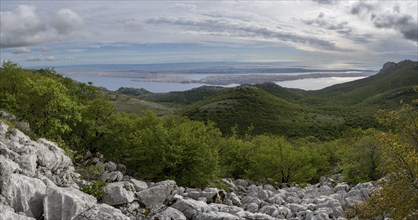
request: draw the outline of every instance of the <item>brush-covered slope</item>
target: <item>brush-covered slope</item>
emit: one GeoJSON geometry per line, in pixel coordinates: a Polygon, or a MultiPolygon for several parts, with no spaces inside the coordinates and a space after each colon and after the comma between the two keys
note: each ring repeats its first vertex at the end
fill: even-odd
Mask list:
{"type": "Polygon", "coordinates": [[[185,108],[182,113],[192,119],[205,121],[208,120],[215,122],[220,129],[226,134],[230,133],[232,127],[236,126],[241,134],[246,132],[251,127],[255,128],[249,132],[253,134],[269,133],[290,136],[305,136],[309,135],[322,136],[327,136],[336,131],[333,127],[341,125],[344,122],[342,118],[327,114],[323,114],[319,112],[285,100],[268,93],[262,89],[255,86],[242,85],[238,87],[227,90],[220,94],[210,97],[185,108]]]}
{"type": "Polygon", "coordinates": [[[389,107],[389,108],[397,106],[400,100],[409,101],[417,94],[413,90],[413,86],[418,84],[418,62],[406,60],[398,63],[387,62],[380,71],[380,72],[375,75],[359,80],[336,85],[317,91],[312,92],[311,96],[323,99],[323,101],[329,105],[338,104],[344,104],[366,106],[373,106],[383,108],[389,107]]]}

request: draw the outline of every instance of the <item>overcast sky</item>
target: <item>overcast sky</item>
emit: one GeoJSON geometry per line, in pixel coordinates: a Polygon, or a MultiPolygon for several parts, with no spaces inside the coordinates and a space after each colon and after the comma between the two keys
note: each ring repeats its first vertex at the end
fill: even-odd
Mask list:
{"type": "Polygon", "coordinates": [[[321,68],[360,68],[377,69],[386,61],[398,61],[406,59],[417,60],[418,53],[417,24],[417,1],[413,0],[351,1],[321,0],[287,1],[147,1],[43,1],[37,0],[29,1],[1,0],[1,26],[0,43],[2,60],[13,60],[26,67],[35,66],[53,66],[79,64],[140,64],[157,63],[234,61],[243,62],[271,62],[282,63],[286,66],[307,66],[321,68]]]}

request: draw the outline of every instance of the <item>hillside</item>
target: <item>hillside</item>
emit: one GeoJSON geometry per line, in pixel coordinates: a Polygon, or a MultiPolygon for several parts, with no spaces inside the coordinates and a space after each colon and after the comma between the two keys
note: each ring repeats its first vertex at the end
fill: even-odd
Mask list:
{"type": "MultiPolygon", "coordinates": [[[[242,86],[235,88],[225,89],[220,93],[207,97],[202,95],[202,89],[191,90],[184,92],[172,93],[164,99],[160,98],[154,100],[167,102],[178,103],[182,98],[189,101],[182,104],[192,103],[178,112],[192,119],[205,121],[207,120],[214,121],[224,133],[229,133],[234,126],[238,126],[240,132],[244,133],[248,127],[253,126],[257,134],[266,133],[286,135],[290,137],[311,135],[322,138],[341,135],[347,128],[367,128],[379,126],[376,120],[376,114],[379,109],[395,109],[400,107],[400,100],[410,102],[416,95],[413,89],[413,85],[418,85],[418,75],[417,62],[409,61],[403,61],[397,64],[393,63],[385,64],[379,73],[370,77],[346,83],[336,85],[317,91],[308,91],[284,88],[272,83],[265,83],[252,86],[242,86]],[[187,97],[200,97],[197,99],[191,99],[187,97]]],[[[208,92],[208,87],[203,89],[208,92]]],[[[205,95],[209,95],[206,91],[205,95]]]]}
{"type": "Polygon", "coordinates": [[[279,134],[291,137],[301,135],[299,134],[319,136],[327,136],[328,132],[332,132],[332,128],[342,123],[342,118],[336,117],[332,115],[322,113],[308,107],[293,103],[272,95],[256,86],[242,85],[206,99],[184,108],[181,113],[195,120],[209,120],[215,122],[224,134],[229,134],[232,127],[237,126],[239,133],[243,134],[251,127],[255,128],[249,133],[254,134],[270,133],[273,134],[279,134]]]}

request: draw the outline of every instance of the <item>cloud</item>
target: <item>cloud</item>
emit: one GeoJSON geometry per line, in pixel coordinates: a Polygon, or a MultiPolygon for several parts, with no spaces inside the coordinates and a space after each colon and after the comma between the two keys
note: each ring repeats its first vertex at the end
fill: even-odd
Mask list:
{"type": "Polygon", "coordinates": [[[339,33],[343,34],[347,34],[352,32],[352,28],[348,26],[348,22],[345,21],[341,22],[337,22],[335,18],[331,18],[327,19],[324,13],[322,12],[316,17],[318,18],[307,20],[302,20],[305,24],[319,27],[325,29],[329,30],[333,30],[339,33]]]}
{"type": "Polygon", "coordinates": [[[402,34],[405,39],[414,41],[418,42],[418,24],[416,20],[412,16],[408,14],[401,14],[401,7],[397,4],[393,6],[391,11],[383,11],[380,7],[380,9],[375,5],[371,5],[364,2],[357,2],[351,9],[351,14],[359,16],[370,15],[370,19],[375,27],[379,29],[390,29],[395,30],[402,34]]]}
{"type": "Polygon", "coordinates": [[[26,61],[53,61],[58,60],[53,56],[47,56],[40,55],[36,56],[32,56],[26,59],[26,61]]]}
{"type": "Polygon", "coordinates": [[[132,19],[125,19],[116,21],[123,27],[124,27],[125,30],[132,31],[139,31],[143,29],[143,24],[142,20],[134,18],[130,18],[132,19]]]}
{"type": "Polygon", "coordinates": [[[364,2],[358,2],[352,7],[350,12],[354,15],[358,15],[364,13],[368,13],[372,11],[372,10],[376,8],[372,5],[368,4],[364,2]]]}
{"type": "Polygon", "coordinates": [[[179,26],[187,30],[188,33],[201,33],[206,35],[217,36],[235,37],[251,39],[266,40],[277,40],[283,42],[289,42],[301,46],[309,46],[325,50],[341,50],[336,47],[334,43],[314,37],[305,36],[289,31],[285,31],[278,25],[273,27],[255,23],[250,21],[224,17],[216,16],[218,17],[202,18],[151,18],[146,21],[147,24],[158,25],[172,25],[179,26]]]}
{"type": "Polygon", "coordinates": [[[410,15],[390,14],[381,14],[383,15],[378,15],[372,18],[374,26],[378,28],[392,29],[396,30],[402,34],[404,38],[410,40],[418,42],[418,24],[410,15]]]}
{"type": "Polygon", "coordinates": [[[21,47],[36,45],[48,42],[52,42],[62,40],[70,37],[71,34],[83,28],[84,23],[83,19],[74,12],[69,9],[62,9],[58,10],[55,16],[51,18],[49,17],[41,17],[37,12],[35,7],[26,5],[21,5],[12,11],[7,11],[1,12],[0,17],[1,30],[0,37],[0,47],[4,48],[21,47]]]}
{"type": "Polygon", "coordinates": [[[311,1],[315,2],[319,4],[335,4],[339,2],[336,0],[313,0],[311,1]]]}
{"type": "Polygon", "coordinates": [[[13,54],[23,54],[32,53],[32,52],[29,48],[23,47],[18,47],[20,48],[16,48],[13,52],[13,54]]]}
{"type": "Polygon", "coordinates": [[[55,18],[52,22],[51,24],[53,28],[55,28],[58,32],[58,34],[62,34],[63,35],[68,34],[76,30],[82,29],[84,25],[84,20],[76,14],[76,13],[69,9],[60,9],[56,14],[55,18]]]}

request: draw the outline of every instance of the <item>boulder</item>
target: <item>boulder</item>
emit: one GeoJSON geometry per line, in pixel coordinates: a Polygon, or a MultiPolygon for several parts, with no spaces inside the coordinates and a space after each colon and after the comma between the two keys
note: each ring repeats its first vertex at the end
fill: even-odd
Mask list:
{"type": "Polygon", "coordinates": [[[5,197],[6,203],[12,207],[16,212],[21,212],[25,213],[28,217],[41,218],[43,211],[43,201],[44,197],[47,187],[42,181],[38,179],[32,178],[19,174],[12,173],[8,175],[2,175],[0,178],[0,187],[1,195],[5,197]]]}
{"type": "Polygon", "coordinates": [[[201,220],[237,220],[240,218],[236,216],[228,213],[222,212],[217,212],[211,211],[209,212],[203,212],[198,214],[196,218],[196,219],[201,220]]]}
{"type": "Polygon", "coordinates": [[[241,201],[237,195],[233,192],[230,193],[228,198],[232,201],[232,204],[236,206],[240,206],[242,205],[241,201]]]}
{"type": "Polygon", "coordinates": [[[110,183],[103,188],[105,190],[105,194],[102,198],[102,201],[110,205],[120,205],[132,202],[133,201],[135,197],[134,192],[134,188],[132,184],[128,182],[113,182],[115,183],[110,183]]]}
{"type": "Polygon", "coordinates": [[[123,174],[119,171],[113,171],[111,172],[107,172],[103,173],[101,177],[100,178],[105,181],[109,183],[122,181],[123,177],[123,174]]]}
{"type": "Polygon", "coordinates": [[[244,209],[240,207],[234,206],[230,206],[223,204],[221,204],[213,203],[209,205],[212,209],[212,211],[219,212],[224,212],[236,215],[238,213],[244,211],[244,209]]]}
{"type": "Polygon", "coordinates": [[[178,199],[171,207],[176,209],[180,211],[185,215],[187,219],[197,219],[197,216],[201,213],[210,211],[211,208],[204,202],[185,198],[187,199],[178,199]]]}
{"type": "Polygon", "coordinates": [[[142,181],[132,178],[131,177],[130,181],[133,185],[135,189],[137,192],[140,191],[144,190],[148,188],[148,186],[146,182],[142,181]]]}
{"type": "Polygon", "coordinates": [[[105,169],[110,172],[117,171],[117,165],[114,163],[110,161],[108,163],[107,161],[104,165],[105,169]]]}
{"type": "Polygon", "coordinates": [[[91,208],[75,217],[74,220],[131,220],[127,216],[123,214],[120,210],[106,204],[96,204],[91,208]]]}
{"type": "Polygon", "coordinates": [[[185,220],[187,219],[183,213],[176,209],[171,207],[163,206],[163,207],[157,210],[157,214],[155,214],[152,218],[152,219],[165,220],[173,220],[171,219],[180,220],[185,220]]]}
{"type": "Polygon", "coordinates": [[[261,213],[263,213],[269,215],[273,217],[278,217],[279,213],[278,212],[278,208],[276,206],[272,205],[265,205],[267,206],[263,206],[259,211],[261,213]]]}
{"type": "Polygon", "coordinates": [[[0,176],[5,176],[9,174],[17,172],[21,172],[20,166],[16,163],[13,161],[9,159],[4,157],[4,156],[0,154],[0,176]]]}
{"type": "Polygon", "coordinates": [[[157,183],[153,186],[149,188],[136,193],[137,198],[144,204],[148,207],[151,207],[163,204],[167,204],[171,201],[173,196],[175,195],[177,188],[176,182],[171,180],[168,180],[160,182],[157,183]]]}
{"type": "Polygon", "coordinates": [[[47,220],[56,220],[54,219],[68,220],[72,219],[96,205],[97,199],[92,196],[73,188],[48,187],[46,191],[46,196],[44,200],[44,219],[47,220]]]}
{"type": "Polygon", "coordinates": [[[37,149],[37,159],[38,157],[37,163],[41,166],[46,167],[53,172],[59,169],[65,169],[72,165],[72,163],[71,159],[67,156],[65,154],[64,150],[60,148],[54,143],[47,140],[41,138],[41,139],[38,140],[38,144],[35,146],[37,149]]]}
{"type": "Polygon", "coordinates": [[[23,215],[15,213],[14,209],[12,207],[8,206],[5,205],[0,203],[0,220],[35,220],[35,218],[30,217],[23,215]]]}
{"type": "Polygon", "coordinates": [[[254,203],[250,203],[246,208],[247,211],[254,213],[258,212],[259,206],[258,204],[253,202],[254,203]]]}

